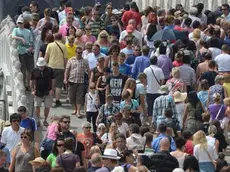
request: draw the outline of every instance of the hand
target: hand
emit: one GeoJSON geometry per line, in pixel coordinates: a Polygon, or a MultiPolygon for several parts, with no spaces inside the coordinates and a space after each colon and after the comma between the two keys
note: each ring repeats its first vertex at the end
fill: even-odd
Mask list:
{"type": "Polygon", "coordinates": [[[66,80],[64,80],[64,84],[67,85],[68,83],[68,81],[66,80]]]}
{"type": "Polygon", "coordinates": [[[54,96],[54,90],[52,88],[49,92],[50,97],[51,96],[54,96]]]}
{"type": "Polygon", "coordinates": [[[36,93],[36,92],[34,89],[31,93],[34,97],[36,93]]]}
{"type": "Polygon", "coordinates": [[[25,44],[27,42],[23,39],[25,38],[21,38],[22,43],[25,44]]]}

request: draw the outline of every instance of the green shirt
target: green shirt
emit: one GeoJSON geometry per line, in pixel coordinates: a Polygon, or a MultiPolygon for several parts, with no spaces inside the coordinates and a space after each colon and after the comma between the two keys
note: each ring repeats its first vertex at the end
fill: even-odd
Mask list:
{"type": "Polygon", "coordinates": [[[21,43],[23,42],[18,40],[17,49],[19,53],[19,54],[23,55],[23,54],[27,53],[27,49],[31,46],[32,46],[33,38],[31,31],[27,29],[23,28],[24,29],[18,28],[14,28],[12,34],[12,36],[16,36],[19,37],[24,38],[25,42],[26,42],[25,44],[21,43]]]}
{"type": "Polygon", "coordinates": [[[47,158],[48,162],[49,161],[52,168],[56,166],[56,158],[57,158],[52,152],[47,158]]]}

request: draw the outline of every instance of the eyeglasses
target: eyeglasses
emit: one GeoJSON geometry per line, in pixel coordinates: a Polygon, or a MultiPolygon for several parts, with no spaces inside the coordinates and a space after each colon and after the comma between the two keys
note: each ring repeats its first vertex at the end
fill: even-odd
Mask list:
{"type": "Polygon", "coordinates": [[[107,9],[112,9],[112,7],[108,7],[107,9]]]}
{"type": "Polygon", "coordinates": [[[107,39],[107,36],[102,36],[99,38],[106,39],[107,39]]]}
{"type": "Polygon", "coordinates": [[[12,120],[12,122],[20,122],[20,120],[12,120]]]}
{"type": "Polygon", "coordinates": [[[222,11],[229,10],[226,8],[222,8],[222,11]]]}
{"type": "Polygon", "coordinates": [[[21,139],[27,139],[29,137],[25,136],[21,136],[21,139]]]}
{"type": "Polygon", "coordinates": [[[64,147],[64,144],[57,144],[57,147],[64,147]]]}
{"type": "Polygon", "coordinates": [[[63,123],[68,124],[66,123],[70,124],[70,121],[63,121],[63,123]]]}
{"type": "Polygon", "coordinates": [[[83,127],[86,129],[91,129],[91,127],[83,127]]]}

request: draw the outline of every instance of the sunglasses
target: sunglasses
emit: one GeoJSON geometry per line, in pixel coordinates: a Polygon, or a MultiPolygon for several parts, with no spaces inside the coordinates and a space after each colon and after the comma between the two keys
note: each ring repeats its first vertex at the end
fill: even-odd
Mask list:
{"type": "Polygon", "coordinates": [[[20,120],[12,120],[12,122],[20,122],[20,120]]]}
{"type": "Polygon", "coordinates": [[[91,30],[91,28],[85,28],[85,30],[91,30]]]}
{"type": "Polygon", "coordinates": [[[86,129],[91,129],[91,127],[83,127],[86,129]]]}
{"type": "Polygon", "coordinates": [[[21,139],[27,139],[29,137],[25,136],[21,136],[21,139]]]}
{"type": "Polygon", "coordinates": [[[22,22],[18,22],[18,24],[24,24],[22,22]]]}
{"type": "Polygon", "coordinates": [[[107,36],[101,36],[102,39],[107,39],[107,36]]]}
{"type": "Polygon", "coordinates": [[[68,124],[66,123],[70,124],[70,121],[63,121],[63,123],[68,124]]]}
{"type": "Polygon", "coordinates": [[[64,147],[64,144],[57,144],[57,147],[64,147]]]}
{"type": "Polygon", "coordinates": [[[107,9],[112,9],[112,7],[108,7],[107,9]]]}

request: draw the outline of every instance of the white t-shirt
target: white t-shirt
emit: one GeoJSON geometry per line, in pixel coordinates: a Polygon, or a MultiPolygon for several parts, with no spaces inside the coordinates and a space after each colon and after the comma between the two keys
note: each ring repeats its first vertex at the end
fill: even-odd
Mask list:
{"type": "Polygon", "coordinates": [[[98,93],[96,90],[94,94],[91,94],[90,92],[86,94],[87,104],[86,108],[86,112],[97,112],[98,111],[96,107],[97,103],[96,102],[98,97],[98,93]]]}
{"type": "Polygon", "coordinates": [[[154,94],[158,93],[158,91],[160,87],[159,83],[156,80],[153,74],[154,71],[154,73],[158,81],[160,82],[160,81],[165,79],[164,74],[161,68],[158,67],[154,65],[151,65],[151,66],[145,69],[144,72],[147,76],[147,90],[146,92],[150,94],[154,94]],[[153,72],[152,71],[153,69],[153,72]]]}
{"type": "MultiPolygon", "coordinates": [[[[194,146],[194,150],[193,151],[194,155],[199,162],[211,162],[211,161],[206,151],[202,148],[200,148],[200,144],[194,146]]],[[[207,150],[210,155],[214,161],[215,160],[218,158],[218,157],[215,146],[208,144],[208,146],[207,150]]]]}
{"type": "Polygon", "coordinates": [[[226,54],[221,54],[217,56],[216,55],[215,60],[218,66],[218,71],[221,72],[229,72],[230,70],[230,55],[226,54]]]}
{"type": "Polygon", "coordinates": [[[7,145],[5,146],[9,149],[10,153],[15,147],[19,142],[20,144],[21,138],[21,134],[24,130],[24,128],[22,127],[19,128],[18,132],[14,131],[11,126],[4,128],[2,133],[1,142],[5,144],[7,145]]]}
{"type": "Polygon", "coordinates": [[[97,59],[100,57],[105,57],[106,55],[102,53],[99,53],[96,57],[94,53],[89,53],[87,56],[87,58],[90,70],[94,69],[97,65],[97,59]]]}
{"type": "Polygon", "coordinates": [[[221,54],[221,50],[218,48],[211,47],[207,49],[211,52],[212,58],[214,61],[216,57],[217,56],[221,54]]]}
{"type": "Polygon", "coordinates": [[[119,126],[118,127],[118,131],[126,137],[126,133],[128,132],[128,124],[124,122],[121,122],[123,123],[119,126]]]}
{"type": "MultiPolygon", "coordinates": [[[[133,37],[134,35],[137,40],[138,42],[138,45],[142,47],[142,36],[141,32],[140,32],[136,30],[134,30],[132,34],[133,34],[133,37]]],[[[119,40],[120,44],[124,39],[127,34],[128,34],[126,30],[125,30],[121,32],[119,40]]]]}

